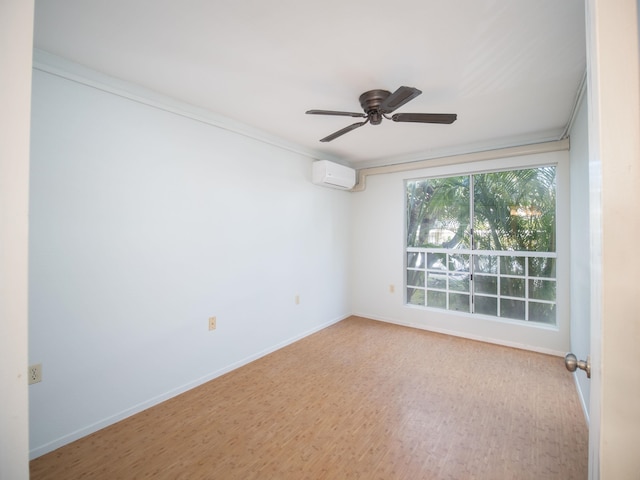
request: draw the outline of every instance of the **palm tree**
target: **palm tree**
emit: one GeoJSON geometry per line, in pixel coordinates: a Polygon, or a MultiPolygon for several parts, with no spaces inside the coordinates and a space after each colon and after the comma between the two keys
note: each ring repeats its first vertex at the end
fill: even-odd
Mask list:
{"type": "Polygon", "coordinates": [[[474,239],[476,248],[486,250],[538,251],[555,252],[555,167],[543,167],[531,169],[488,173],[474,176],[474,239]]]}
{"type": "Polygon", "coordinates": [[[426,179],[408,182],[406,189],[407,246],[416,247],[470,248],[469,228],[470,218],[470,182],[473,177],[473,224],[475,249],[487,250],[542,251],[555,252],[555,167],[539,168],[497,172],[467,176],[426,179]],[[429,233],[434,230],[449,230],[454,234],[447,240],[438,244],[429,241],[429,233]]]}
{"type": "MultiPolygon", "coordinates": [[[[472,175],[425,179],[407,182],[406,191],[407,247],[473,248],[478,250],[555,252],[556,238],[555,230],[556,176],[556,167],[549,166],[537,168],[495,172],[472,175]],[[445,231],[448,235],[437,238],[432,233],[445,231]],[[473,235],[471,235],[471,222],[473,226],[473,235]],[[470,193],[473,189],[473,203],[470,193]]],[[[554,278],[555,260],[547,258],[534,258],[533,263],[538,276],[554,278]]],[[[502,271],[524,271],[524,256],[503,257],[502,271]]],[[[503,294],[519,297],[523,292],[523,282],[505,282],[503,294]]],[[[408,271],[408,282],[420,281],[418,272],[408,271]]]]}
{"type": "Polygon", "coordinates": [[[469,194],[469,176],[459,176],[412,181],[407,183],[407,245],[415,247],[441,247],[445,248],[470,247],[469,228],[470,209],[469,194]],[[430,232],[436,231],[448,231],[452,233],[447,239],[441,242],[430,241],[430,232]]]}

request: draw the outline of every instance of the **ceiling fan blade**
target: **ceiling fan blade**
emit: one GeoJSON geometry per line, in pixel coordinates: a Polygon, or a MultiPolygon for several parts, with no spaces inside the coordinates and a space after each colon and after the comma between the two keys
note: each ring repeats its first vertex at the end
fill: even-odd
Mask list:
{"type": "Polygon", "coordinates": [[[338,111],[318,110],[309,110],[305,113],[308,114],[331,115],[341,116],[345,116],[356,117],[366,118],[368,116],[363,113],[349,112],[338,111]]]}
{"type": "Polygon", "coordinates": [[[421,91],[413,87],[401,86],[381,103],[379,109],[383,113],[390,113],[416,97],[422,93],[421,91]]]}
{"type": "Polygon", "coordinates": [[[320,140],[320,142],[329,142],[347,133],[368,123],[368,119],[363,122],[359,122],[355,123],[336,132],[320,140]]]}
{"type": "Polygon", "coordinates": [[[446,114],[424,113],[398,113],[400,114],[395,114],[391,117],[394,122],[408,122],[427,123],[450,124],[454,122],[457,118],[457,114],[446,114]]]}

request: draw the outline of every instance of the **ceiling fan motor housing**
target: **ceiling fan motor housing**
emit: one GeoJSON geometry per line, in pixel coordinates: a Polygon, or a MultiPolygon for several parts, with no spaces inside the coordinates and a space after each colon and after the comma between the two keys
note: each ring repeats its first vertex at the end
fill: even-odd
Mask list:
{"type": "Polygon", "coordinates": [[[380,106],[385,99],[391,95],[391,92],[384,90],[378,90],[365,91],[359,98],[361,106],[368,116],[370,123],[374,125],[380,124],[382,120],[382,114],[379,109],[380,106]]]}

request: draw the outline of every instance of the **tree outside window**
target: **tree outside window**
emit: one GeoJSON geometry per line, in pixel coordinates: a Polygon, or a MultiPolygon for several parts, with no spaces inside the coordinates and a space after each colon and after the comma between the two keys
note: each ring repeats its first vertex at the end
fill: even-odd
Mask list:
{"type": "Polygon", "coordinates": [[[528,321],[555,324],[556,206],[556,169],[553,165],[535,168],[446,177],[411,180],[406,183],[407,299],[408,304],[528,321]]]}

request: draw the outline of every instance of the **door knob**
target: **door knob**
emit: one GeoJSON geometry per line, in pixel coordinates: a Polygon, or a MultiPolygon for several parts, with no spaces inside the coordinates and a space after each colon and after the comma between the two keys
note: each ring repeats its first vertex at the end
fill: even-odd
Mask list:
{"type": "Polygon", "coordinates": [[[587,378],[590,378],[591,370],[590,358],[591,357],[587,356],[587,360],[577,360],[577,357],[572,353],[568,353],[565,357],[565,365],[567,369],[571,372],[575,372],[578,368],[583,370],[587,373],[587,378]]]}

